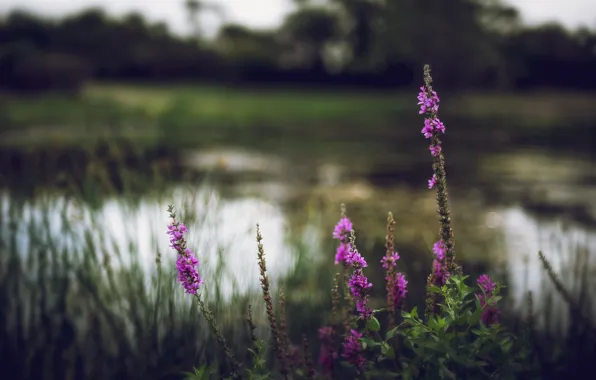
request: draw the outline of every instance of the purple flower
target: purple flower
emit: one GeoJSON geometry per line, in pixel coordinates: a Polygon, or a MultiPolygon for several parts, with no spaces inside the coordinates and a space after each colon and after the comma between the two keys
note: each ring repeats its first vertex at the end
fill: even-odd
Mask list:
{"type": "Polygon", "coordinates": [[[338,239],[346,244],[348,241],[349,235],[353,228],[351,221],[346,217],[342,217],[337,224],[334,229],[333,234],[333,238],[338,239]]]}
{"type": "Polygon", "coordinates": [[[335,264],[341,263],[349,266],[348,258],[350,257],[351,253],[350,254],[351,249],[349,245],[349,238],[350,234],[353,229],[352,222],[346,217],[342,217],[339,221],[335,227],[332,235],[334,239],[340,240],[340,243],[336,251],[335,264]]]}
{"type": "Polygon", "coordinates": [[[356,366],[360,372],[364,372],[364,365],[366,361],[362,354],[362,346],[359,340],[362,336],[362,334],[355,330],[351,330],[351,335],[347,337],[344,343],[344,353],[341,355],[345,358],[352,364],[356,366]]]}
{"type": "Polygon", "coordinates": [[[198,267],[199,263],[193,253],[188,248],[186,255],[179,255],[176,263],[176,267],[178,271],[178,281],[183,284],[183,286],[187,294],[196,294],[200,285],[203,282],[196,268],[198,267]]]}
{"type": "Polygon", "coordinates": [[[433,262],[433,276],[435,284],[435,285],[442,286],[447,282],[447,280],[450,276],[450,274],[445,265],[444,262],[443,262],[436,259],[433,262]]]}
{"type": "Polygon", "coordinates": [[[335,259],[335,264],[344,263],[345,263],[347,258],[349,254],[350,249],[349,244],[343,243],[339,243],[341,244],[337,247],[335,259]]]}
{"type": "Polygon", "coordinates": [[[373,310],[368,307],[367,304],[367,298],[362,299],[364,300],[358,300],[356,303],[356,310],[362,319],[366,320],[372,317],[373,313],[373,310]]]}
{"type": "Polygon", "coordinates": [[[430,97],[424,86],[422,86],[418,95],[418,101],[419,99],[418,105],[420,105],[420,109],[419,114],[423,114],[427,112],[438,112],[440,99],[435,91],[432,91],[430,97]]]}
{"type": "Polygon", "coordinates": [[[477,279],[477,282],[480,288],[487,294],[492,294],[496,287],[496,285],[490,277],[489,275],[483,274],[477,279]]]}
{"type": "MultiPolygon", "coordinates": [[[[397,308],[404,300],[407,293],[407,285],[408,281],[404,278],[406,277],[401,273],[395,273],[394,278],[390,280],[391,286],[390,293],[392,300],[393,306],[397,308]]],[[[389,278],[386,279],[389,281],[389,278]]]]}
{"type": "Polygon", "coordinates": [[[435,256],[438,260],[443,261],[445,258],[446,251],[446,247],[443,241],[444,240],[440,240],[436,242],[435,242],[433,246],[432,250],[435,256]]]}
{"type": "Polygon", "coordinates": [[[372,314],[372,310],[367,307],[367,290],[373,286],[366,277],[363,273],[361,268],[357,268],[352,274],[349,280],[349,286],[351,294],[353,298],[356,302],[356,307],[357,311],[363,319],[368,319],[372,314]]]}
{"type": "Polygon", "coordinates": [[[481,318],[484,324],[488,326],[499,322],[499,311],[494,302],[491,302],[491,304],[487,304],[487,299],[490,299],[493,295],[494,290],[496,289],[496,285],[494,281],[488,275],[484,274],[477,279],[477,282],[483,293],[478,293],[477,295],[480,301],[483,310],[481,318]]]}
{"type": "Polygon", "coordinates": [[[440,145],[433,145],[429,146],[429,148],[430,151],[432,156],[436,157],[440,154],[442,149],[440,145]]]}
{"type": "Polygon", "coordinates": [[[172,224],[168,225],[168,229],[167,234],[170,235],[170,247],[175,249],[176,251],[180,252],[182,249],[180,244],[183,240],[183,235],[188,231],[185,225],[181,223],[177,222],[173,222],[172,224]]]}
{"type": "Polygon", "coordinates": [[[363,256],[359,253],[357,249],[353,247],[349,247],[348,249],[348,253],[345,258],[345,264],[354,268],[363,268],[367,267],[367,263],[363,256]]]}
{"type": "Polygon", "coordinates": [[[339,356],[333,347],[333,336],[334,334],[333,327],[329,326],[324,326],[326,327],[321,327],[318,331],[319,338],[321,341],[321,347],[319,361],[323,367],[325,374],[331,374],[334,360],[339,356]]]}
{"type": "Polygon", "coordinates": [[[500,315],[499,309],[495,307],[488,306],[484,308],[481,318],[482,322],[487,326],[491,326],[490,325],[499,323],[499,319],[500,315]]]}
{"type": "Polygon", "coordinates": [[[434,134],[438,132],[445,133],[445,127],[443,123],[437,118],[427,118],[424,122],[424,126],[421,131],[425,138],[430,139],[434,134]]]}
{"type": "Polygon", "coordinates": [[[445,127],[443,123],[437,118],[436,118],[432,120],[433,128],[434,131],[441,131],[439,132],[445,133],[445,127]]]}
{"type": "Polygon", "coordinates": [[[183,286],[186,293],[194,295],[196,294],[202,281],[197,269],[199,263],[193,252],[190,249],[186,248],[186,243],[184,239],[184,233],[188,231],[185,225],[174,220],[169,224],[167,233],[170,237],[170,247],[174,248],[178,253],[178,257],[176,262],[176,266],[178,273],[177,279],[183,286]]]}
{"type": "Polygon", "coordinates": [[[431,189],[435,186],[438,180],[438,179],[436,175],[437,174],[433,174],[433,175],[429,181],[428,179],[428,188],[431,189]]]}
{"type": "Polygon", "coordinates": [[[397,262],[400,258],[399,253],[395,252],[389,256],[384,256],[381,261],[382,265],[382,266],[385,270],[389,270],[391,268],[395,268],[397,264],[397,262]]]}
{"type": "Polygon", "coordinates": [[[431,119],[425,119],[424,124],[424,126],[421,131],[423,134],[425,138],[429,139],[431,138],[433,134],[434,128],[431,122],[431,119]]]}

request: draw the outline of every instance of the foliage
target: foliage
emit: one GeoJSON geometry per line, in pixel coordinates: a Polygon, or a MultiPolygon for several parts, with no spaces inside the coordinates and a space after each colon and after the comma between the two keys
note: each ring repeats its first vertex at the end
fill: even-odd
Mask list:
{"type": "MultiPolygon", "coordinates": [[[[172,81],[193,79],[205,82],[280,83],[370,86],[375,88],[413,85],[415,69],[428,60],[438,67],[436,73],[446,87],[504,88],[518,86],[554,86],[592,88],[596,86],[590,71],[596,61],[596,36],[594,31],[585,28],[572,32],[557,25],[523,26],[516,10],[498,0],[413,1],[332,0],[322,6],[303,0],[276,30],[254,30],[241,26],[223,24],[215,41],[203,38],[200,22],[201,12],[211,12],[221,16],[221,8],[208,2],[193,0],[179,3],[186,8],[193,31],[193,37],[178,37],[162,23],[151,23],[135,12],[119,19],[111,17],[99,9],[90,9],[55,21],[17,10],[10,13],[0,22],[0,70],[7,75],[0,77],[0,86],[15,89],[27,88],[35,77],[14,74],[15,62],[25,59],[29,53],[69,56],[70,68],[75,60],[91,73],[94,79],[172,81]]],[[[36,60],[39,69],[57,74],[61,72],[52,61],[36,60]]],[[[60,83],[54,81],[55,89],[61,89],[60,83]]]]}
{"type": "MultiPolygon", "coordinates": [[[[403,378],[425,378],[476,379],[493,378],[506,379],[529,378],[526,367],[530,353],[528,343],[505,329],[502,325],[496,324],[488,326],[481,322],[483,308],[479,299],[475,295],[475,290],[463,282],[468,276],[454,276],[448,280],[447,284],[440,287],[432,286],[429,290],[441,296],[444,300],[440,305],[440,312],[435,316],[425,321],[418,315],[416,307],[409,313],[403,312],[403,327],[398,332],[404,339],[404,343],[411,353],[403,362],[403,378]]],[[[498,286],[488,303],[496,302],[500,299],[498,286]]],[[[387,333],[387,339],[393,335],[393,329],[387,333]]]]}
{"type": "MultiPolygon", "coordinates": [[[[373,286],[364,271],[369,265],[357,248],[355,230],[343,204],[340,219],[333,231],[333,238],[339,240],[334,263],[342,266],[343,275],[337,274],[332,291],[332,317],[328,325],[319,328],[321,372],[324,378],[351,378],[380,379],[390,378],[409,379],[498,379],[541,378],[532,349],[531,332],[518,337],[500,323],[499,303],[501,286],[485,274],[477,278],[479,292],[466,284],[462,269],[455,261],[455,246],[449,208],[444,155],[440,136],[447,130],[438,117],[440,99],[433,89],[430,68],[427,64],[424,69],[424,84],[418,96],[420,111],[425,117],[424,128],[420,131],[430,142],[430,152],[433,159],[433,174],[428,183],[428,189],[436,189],[437,211],[440,226],[439,239],[433,246],[434,259],[431,273],[427,279],[426,310],[422,317],[415,306],[410,312],[404,311],[404,302],[408,283],[403,273],[397,272],[397,262],[400,258],[394,246],[393,227],[395,222],[390,212],[387,221],[386,254],[381,261],[384,270],[387,294],[387,308],[372,310],[369,305],[369,289],[373,286]],[[383,325],[376,316],[387,315],[387,327],[383,325]],[[395,314],[400,311],[402,317],[395,322],[395,314]],[[337,323],[338,314],[343,322],[337,323]]],[[[261,288],[272,338],[272,364],[268,367],[276,368],[281,378],[303,378],[305,373],[314,378],[317,370],[309,360],[297,361],[287,334],[285,307],[285,296],[280,292],[278,314],[274,308],[261,233],[258,224],[256,235],[261,288]]],[[[212,314],[204,308],[201,299],[200,278],[198,272],[199,263],[191,250],[187,249],[184,234],[187,230],[185,225],[179,222],[170,205],[171,224],[167,227],[171,245],[178,253],[178,280],[184,287],[186,292],[196,297],[205,318],[212,327],[226,356],[234,378],[242,378],[241,364],[237,363],[230,349],[218,329],[212,314]]],[[[255,374],[254,370],[264,364],[261,358],[262,342],[253,338],[252,348],[247,349],[253,356],[254,369],[243,370],[252,379],[255,374]]],[[[557,285],[561,286],[544,257],[540,254],[546,269],[557,285]]],[[[575,314],[579,315],[571,298],[567,296],[575,314]]],[[[249,328],[254,328],[249,307],[249,328]]],[[[271,373],[258,378],[277,378],[271,373]]]]}

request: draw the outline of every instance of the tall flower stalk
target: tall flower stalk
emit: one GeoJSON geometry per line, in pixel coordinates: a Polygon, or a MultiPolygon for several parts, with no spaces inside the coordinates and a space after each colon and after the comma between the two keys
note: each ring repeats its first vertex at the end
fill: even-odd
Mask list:
{"type": "MultiPolygon", "coordinates": [[[[428,181],[428,189],[436,189],[437,210],[440,226],[439,233],[440,239],[433,247],[434,256],[432,270],[427,280],[427,286],[444,284],[451,272],[461,274],[461,270],[455,262],[454,238],[451,223],[447,186],[444,155],[440,136],[445,133],[446,129],[444,124],[438,117],[440,99],[432,87],[432,79],[429,65],[424,65],[424,81],[425,85],[421,87],[418,96],[419,114],[425,115],[424,126],[420,132],[430,141],[429,150],[433,160],[433,175],[428,181]]],[[[426,300],[426,314],[432,314],[436,311],[437,299],[437,293],[428,292],[426,300]]]]}
{"type": "Polygon", "coordinates": [[[407,292],[407,281],[402,273],[397,272],[397,262],[400,258],[398,253],[395,249],[394,236],[394,229],[395,221],[392,213],[389,211],[387,220],[386,251],[386,255],[382,258],[381,262],[385,272],[386,290],[387,296],[388,322],[388,329],[394,328],[395,318],[395,311],[401,308],[407,292]]]}
{"type": "Polygon", "coordinates": [[[335,261],[335,265],[342,264],[341,284],[344,295],[343,328],[345,334],[349,334],[351,329],[350,324],[350,318],[355,300],[352,299],[350,289],[348,285],[349,281],[349,274],[350,266],[346,261],[350,252],[350,235],[353,229],[353,225],[347,215],[346,205],[342,203],[340,206],[340,219],[336,225],[332,234],[333,238],[339,240],[339,244],[336,250],[335,261]]]}
{"type": "Polygon", "coordinates": [[[199,287],[203,282],[198,272],[199,263],[193,252],[188,247],[184,235],[188,230],[185,225],[179,222],[176,218],[173,206],[167,207],[171,218],[167,233],[170,237],[170,247],[177,251],[178,256],[176,263],[177,273],[178,271],[177,279],[182,285],[186,293],[195,297],[199,306],[201,313],[213,331],[219,344],[220,344],[225,353],[232,371],[233,378],[240,378],[239,370],[240,366],[228,345],[225,338],[216,322],[214,315],[204,302],[199,291],[199,287]]]}
{"type": "Polygon", "coordinates": [[[439,216],[440,228],[440,236],[445,248],[446,262],[447,268],[452,272],[455,268],[455,258],[454,241],[449,208],[445,166],[445,162],[440,135],[444,134],[446,130],[444,125],[438,117],[439,104],[440,100],[436,92],[432,87],[432,79],[429,65],[424,65],[424,79],[425,85],[420,88],[421,90],[418,96],[420,109],[419,114],[425,115],[424,127],[421,132],[430,142],[429,150],[433,159],[433,174],[428,183],[429,189],[436,188],[436,196],[438,207],[437,211],[439,216]]]}
{"type": "Polygon", "coordinates": [[[279,371],[283,378],[288,378],[288,373],[286,359],[286,355],[279,330],[277,324],[270,289],[270,285],[266,264],[264,248],[262,242],[262,237],[259,225],[257,225],[257,231],[258,261],[260,272],[260,281],[267,314],[274,343],[273,350],[274,348],[280,366],[279,371]]]}
{"type": "Polygon", "coordinates": [[[368,265],[366,261],[356,248],[354,231],[352,229],[350,239],[350,250],[345,262],[353,271],[348,284],[352,298],[356,305],[356,311],[362,319],[369,319],[372,315],[372,310],[368,306],[368,289],[372,287],[373,285],[364,274],[363,269],[367,267],[368,265]]]}

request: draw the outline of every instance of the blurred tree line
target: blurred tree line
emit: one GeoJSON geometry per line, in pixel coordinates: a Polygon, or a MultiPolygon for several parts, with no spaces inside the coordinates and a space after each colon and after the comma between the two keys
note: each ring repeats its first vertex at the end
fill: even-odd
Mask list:
{"type": "Polygon", "coordinates": [[[434,76],[441,81],[442,87],[495,89],[545,87],[596,88],[596,30],[582,29],[571,32],[556,24],[528,27],[522,24],[517,10],[497,0],[295,0],[296,10],[288,15],[278,30],[254,30],[241,25],[227,24],[222,26],[214,40],[201,39],[200,13],[209,9],[209,4],[199,0],[187,0],[185,4],[193,31],[190,37],[175,36],[163,23],[150,23],[136,13],[120,19],[109,17],[97,8],[58,20],[50,20],[20,11],[14,11],[0,20],[0,85],[14,90],[35,91],[50,89],[76,92],[87,79],[168,81],[189,80],[235,83],[288,83],[385,87],[397,87],[411,84],[425,62],[434,65],[434,76]]]}

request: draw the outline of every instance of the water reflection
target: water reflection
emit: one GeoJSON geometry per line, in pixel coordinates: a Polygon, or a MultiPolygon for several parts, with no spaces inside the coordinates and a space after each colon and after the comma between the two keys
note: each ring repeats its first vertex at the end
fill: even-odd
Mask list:
{"type": "MultiPolygon", "coordinates": [[[[5,193],[1,198],[2,220],[16,219],[18,224],[16,248],[26,262],[32,253],[31,246],[37,244],[52,247],[54,251],[73,253],[79,260],[89,246],[98,247],[99,263],[104,261],[103,255],[111,255],[110,262],[115,269],[128,268],[137,263],[148,276],[155,270],[157,253],[161,254],[163,262],[171,265],[175,260],[175,252],[169,248],[168,238],[165,232],[169,219],[166,212],[168,204],[174,204],[179,211],[180,219],[186,223],[189,230],[187,238],[188,246],[197,252],[206,281],[217,281],[224,298],[228,298],[235,292],[243,293],[258,289],[258,268],[256,260],[256,223],[259,223],[264,240],[268,268],[273,282],[293,267],[296,259],[297,251],[288,241],[288,228],[286,218],[279,204],[249,196],[233,199],[224,199],[214,187],[203,185],[194,190],[188,187],[176,187],[160,199],[146,195],[133,204],[123,198],[106,199],[98,209],[92,209],[87,205],[59,195],[47,195],[26,201],[16,210],[10,207],[11,198],[5,193]]],[[[2,238],[9,240],[7,225],[3,225],[2,238]]]]}
{"type": "MultiPolygon", "coordinates": [[[[537,252],[542,251],[563,284],[577,301],[581,302],[582,292],[593,292],[596,288],[596,233],[575,223],[560,219],[550,220],[540,220],[530,215],[521,208],[512,208],[501,212],[501,218],[507,256],[507,268],[509,272],[509,283],[514,309],[523,314],[527,314],[527,292],[532,291],[537,325],[557,330],[561,333],[565,332],[564,327],[570,324],[569,308],[549,278],[540,261],[537,252]]],[[[596,303],[587,298],[584,313],[596,321],[596,303]]]]}

